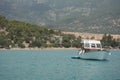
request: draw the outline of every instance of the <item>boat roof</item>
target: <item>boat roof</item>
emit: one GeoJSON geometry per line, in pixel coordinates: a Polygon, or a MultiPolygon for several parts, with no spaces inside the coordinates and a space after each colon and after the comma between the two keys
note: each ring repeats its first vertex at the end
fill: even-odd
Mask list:
{"type": "Polygon", "coordinates": [[[82,43],[91,43],[100,44],[102,43],[98,40],[94,40],[88,39],[82,39],[82,43]]]}

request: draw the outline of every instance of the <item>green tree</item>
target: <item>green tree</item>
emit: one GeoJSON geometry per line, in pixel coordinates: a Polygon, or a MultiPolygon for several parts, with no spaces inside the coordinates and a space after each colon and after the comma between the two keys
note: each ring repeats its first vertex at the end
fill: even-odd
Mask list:
{"type": "Polygon", "coordinates": [[[110,34],[107,36],[107,40],[108,46],[111,46],[112,44],[113,38],[110,34]]]}
{"type": "Polygon", "coordinates": [[[108,35],[104,34],[104,35],[101,41],[104,47],[105,46],[109,46],[114,47],[119,46],[119,41],[118,41],[114,39],[113,38],[110,34],[108,35]]]}
{"type": "Polygon", "coordinates": [[[32,41],[32,44],[31,42],[29,47],[36,47],[40,48],[42,44],[42,41],[40,40],[34,40],[36,41],[32,41]]]}
{"type": "Polygon", "coordinates": [[[3,16],[0,16],[0,28],[3,29],[6,27],[7,27],[8,20],[3,16]]]}
{"type": "Polygon", "coordinates": [[[68,48],[71,47],[71,43],[70,38],[68,35],[64,35],[63,38],[62,42],[63,46],[64,47],[68,48]]]}
{"type": "Polygon", "coordinates": [[[0,32],[0,47],[4,48],[5,47],[10,47],[8,46],[12,44],[10,39],[8,39],[6,35],[4,34],[6,33],[0,32]]]}
{"type": "Polygon", "coordinates": [[[81,46],[81,37],[79,37],[75,39],[72,44],[73,47],[80,48],[81,46]]]}
{"type": "Polygon", "coordinates": [[[23,48],[25,48],[25,45],[23,43],[19,42],[17,43],[18,45],[18,47],[23,48]]]}
{"type": "Polygon", "coordinates": [[[119,45],[119,44],[114,38],[112,42],[111,41],[111,46],[114,47],[118,47],[119,45]]]}

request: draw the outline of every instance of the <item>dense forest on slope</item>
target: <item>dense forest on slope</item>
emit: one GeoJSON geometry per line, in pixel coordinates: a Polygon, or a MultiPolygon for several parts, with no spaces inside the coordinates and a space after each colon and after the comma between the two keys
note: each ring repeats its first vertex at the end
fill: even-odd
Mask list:
{"type": "Polygon", "coordinates": [[[50,28],[58,29],[68,31],[82,32],[101,33],[116,34],[120,34],[120,4],[119,6],[120,0],[1,0],[0,3],[0,15],[6,16],[6,17],[10,19],[23,21],[33,23],[39,25],[46,25],[50,28]]]}
{"type": "Polygon", "coordinates": [[[75,45],[79,43],[80,43],[81,38],[80,37],[76,38],[75,37],[74,35],[66,35],[61,33],[61,31],[57,30],[49,29],[42,26],[33,25],[28,23],[23,22],[14,20],[10,21],[5,18],[6,17],[0,16],[0,48],[23,48],[28,47],[26,48],[34,47],[32,48],[38,47],[38,48],[55,47],[71,47],[71,41],[70,43],[71,39],[74,43],[73,46],[76,47],[74,46],[79,47],[77,46],[81,47],[79,45],[75,45]],[[78,42],[75,42],[76,41],[78,42]]]}
{"type": "MultiPolygon", "coordinates": [[[[38,47],[38,48],[55,47],[64,47],[68,48],[70,47],[74,47],[78,48],[81,47],[81,39],[83,39],[79,36],[80,37],[75,37],[75,35],[65,34],[63,34],[60,30],[56,30],[45,28],[45,26],[41,26],[35,25],[29,23],[13,20],[9,20],[2,16],[0,16],[0,48],[33,48],[38,47]]],[[[101,40],[104,46],[109,46],[116,47],[120,46],[120,39],[114,40],[116,39],[113,39],[111,35],[104,34],[103,39],[101,40]]]]}

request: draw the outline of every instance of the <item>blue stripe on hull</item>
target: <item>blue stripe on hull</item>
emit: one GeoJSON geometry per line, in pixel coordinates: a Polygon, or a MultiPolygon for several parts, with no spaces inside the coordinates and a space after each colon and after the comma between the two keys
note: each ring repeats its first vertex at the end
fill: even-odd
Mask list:
{"type": "Polygon", "coordinates": [[[80,57],[83,59],[95,59],[102,60],[106,60],[109,54],[108,52],[104,51],[98,51],[96,52],[89,52],[80,54],[80,57]]]}

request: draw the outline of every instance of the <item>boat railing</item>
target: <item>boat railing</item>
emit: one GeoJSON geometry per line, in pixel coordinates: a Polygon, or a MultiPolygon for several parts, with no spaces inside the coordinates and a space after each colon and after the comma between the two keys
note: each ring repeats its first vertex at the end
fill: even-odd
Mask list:
{"type": "Polygon", "coordinates": [[[85,50],[81,50],[83,49],[79,50],[78,51],[78,55],[85,53],[85,50]]]}

